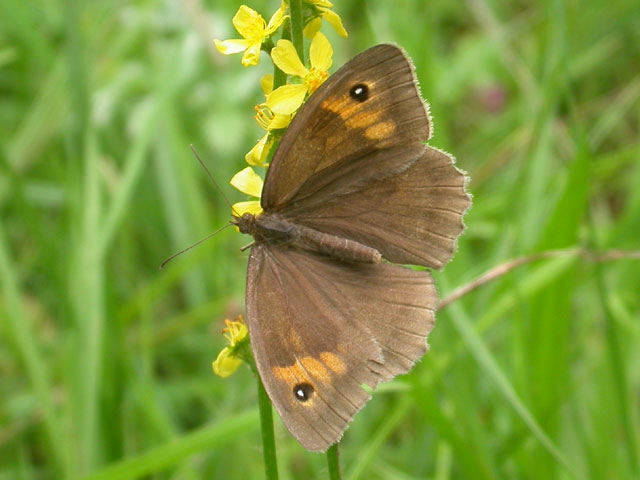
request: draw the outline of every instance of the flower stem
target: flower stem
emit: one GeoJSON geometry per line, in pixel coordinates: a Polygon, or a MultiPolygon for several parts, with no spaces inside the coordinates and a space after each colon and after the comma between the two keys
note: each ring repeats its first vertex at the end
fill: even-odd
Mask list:
{"type": "Polygon", "coordinates": [[[291,40],[303,64],[306,64],[304,53],[304,40],[303,35],[304,25],[304,21],[302,9],[302,0],[290,0],[290,14],[291,36],[291,40]]]}
{"type": "Polygon", "coordinates": [[[265,478],[268,480],[278,480],[278,474],[276,452],[274,432],[272,406],[269,398],[265,390],[259,375],[256,375],[257,380],[259,409],[261,426],[261,433],[263,448],[263,453],[265,472],[265,478]]]}
{"type": "Polygon", "coordinates": [[[329,476],[330,480],[340,480],[341,478],[339,459],[338,442],[330,447],[326,453],[327,457],[329,476]]]}

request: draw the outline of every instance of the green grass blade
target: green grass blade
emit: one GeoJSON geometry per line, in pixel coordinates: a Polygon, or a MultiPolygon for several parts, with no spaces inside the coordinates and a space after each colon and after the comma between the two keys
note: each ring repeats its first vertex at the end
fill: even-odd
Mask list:
{"type": "Polygon", "coordinates": [[[575,467],[543,430],[537,421],[520,398],[479,335],[477,333],[459,304],[451,304],[451,322],[469,349],[472,355],[487,375],[495,384],[507,401],[530,430],[532,434],[555,460],[574,478],[582,478],[575,467]]]}
{"type": "Polygon", "coordinates": [[[71,467],[65,449],[68,445],[65,441],[54,404],[52,386],[46,367],[46,362],[39,350],[37,343],[38,337],[30,328],[30,321],[23,307],[15,269],[11,258],[2,222],[0,224],[0,279],[2,306],[0,310],[4,310],[6,314],[0,315],[0,322],[5,334],[15,350],[17,358],[24,367],[26,376],[33,389],[43,415],[44,425],[47,441],[47,448],[52,454],[52,469],[62,478],[68,478],[71,473],[71,467]]]}
{"type": "Polygon", "coordinates": [[[193,432],[185,434],[178,439],[156,447],[144,453],[113,464],[84,478],[86,480],[118,480],[133,479],[158,472],[184,461],[190,456],[197,453],[202,453],[215,448],[224,448],[225,444],[239,437],[256,431],[259,425],[257,408],[248,411],[193,432]]]}

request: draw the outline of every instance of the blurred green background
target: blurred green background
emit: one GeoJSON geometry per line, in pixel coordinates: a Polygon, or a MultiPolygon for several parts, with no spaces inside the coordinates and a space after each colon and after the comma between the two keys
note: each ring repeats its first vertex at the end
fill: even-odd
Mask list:
{"type": "MultiPolygon", "coordinates": [[[[250,241],[229,229],[160,270],[160,261],[229,221],[230,210],[188,150],[192,142],[232,202],[245,199],[227,183],[244,164],[244,155],[262,134],[252,118],[253,105],[263,100],[258,78],[271,69],[265,56],[258,68],[242,69],[239,56],[225,57],[216,52],[211,39],[237,38],[230,21],[240,3],[226,0],[143,1],[2,0],[0,14],[0,479],[121,478],[195,479],[206,478],[263,478],[254,378],[245,367],[226,381],[212,375],[210,364],[223,345],[223,320],[243,312],[246,255],[238,249],[250,241]]],[[[588,1],[344,1],[334,0],[350,36],[343,40],[326,23],[323,28],[335,47],[334,67],[365,48],[387,40],[402,45],[414,60],[425,98],[430,102],[436,128],[432,144],[453,153],[470,175],[474,202],[456,258],[436,279],[443,296],[510,258],[551,249],[581,247],[595,251],[640,249],[640,6],[636,0],[588,1]]],[[[585,256],[568,254],[522,266],[444,309],[430,338],[431,351],[411,373],[381,388],[349,428],[340,448],[345,479],[639,478],[640,335],[640,261],[631,259],[596,262],[585,256]]],[[[325,456],[305,452],[276,420],[281,478],[326,478],[325,456]]],[[[268,18],[280,3],[254,0],[249,5],[268,18]]]]}

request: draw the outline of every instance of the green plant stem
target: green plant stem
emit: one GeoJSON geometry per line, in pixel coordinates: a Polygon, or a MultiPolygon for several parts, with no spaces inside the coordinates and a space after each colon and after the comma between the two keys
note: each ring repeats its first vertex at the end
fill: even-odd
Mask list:
{"type": "Polygon", "coordinates": [[[329,475],[330,480],[340,480],[341,478],[339,459],[338,442],[329,448],[326,454],[327,458],[328,467],[329,475]]]}
{"type": "Polygon", "coordinates": [[[279,87],[286,84],[286,81],[287,75],[274,64],[274,75],[273,90],[277,89],[279,87]]]}
{"type": "Polygon", "coordinates": [[[261,435],[263,447],[263,452],[265,472],[265,478],[268,480],[278,480],[278,474],[276,452],[274,433],[272,405],[262,383],[260,376],[256,374],[258,391],[258,400],[260,416],[261,430],[261,435]]]}
{"type": "Polygon", "coordinates": [[[290,18],[291,40],[303,64],[306,64],[304,52],[304,41],[303,37],[304,23],[302,8],[302,0],[290,0],[290,18]]]}
{"type": "MultiPolygon", "coordinates": [[[[274,72],[273,91],[279,87],[286,84],[287,79],[287,75],[281,70],[278,67],[274,61],[274,72]]],[[[284,23],[282,29],[282,39],[290,40],[291,32],[289,26],[289,19],[287,18],[284,23]]],[[[272,48],[274,47],[273,42],[270,42],[269,53],[270,54],[272,48]]]]}

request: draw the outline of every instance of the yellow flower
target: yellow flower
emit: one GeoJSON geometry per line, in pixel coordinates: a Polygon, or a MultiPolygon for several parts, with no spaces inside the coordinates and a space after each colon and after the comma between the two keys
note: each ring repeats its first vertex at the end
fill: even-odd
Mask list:
{"type": "Polygon", "coordinates": [[[229,348],[225,347],[219,354],[216,359],[212,364],[213,372],[217,375],[223,378],[226,378],[232,375],[242,363],[242,360],[240,358],[233,356],[229,348]]]}
{"type": "Polygon", "coordinates": [[[248,330],[241,316],[238,316],[235,321],[225,320],[227,327],[222,331],[229,344],[219,354],[216,360],[212,363],[212,367],[215,374],[223,378],[230,377],[241,364],[243,360],[239,350],[243,343],[247,341],[248,330]]]}
{"type": "MultiPolygon", "coordinates": [[[[293,115],[291,114],[284,115],[274,113],[265,102],[255,106],[256,113],[255,118],[259,126],[267,131],[286,128],[292,120],[293,115]]],[[[265,96],[268,96],[273,90],[273,74],[267,74],[262,77],[260,83],[265,96]]]]}
{"type": "MultiPolygon", "coordinates": [[[[268,131],[245,156],[247,163],[252,165],[265,167],[269,165],[266,163],[269,153],[275,142],[275,138],[271,133],[272,130],[283,129],[289,125],[293,117],[292,114],[283,115],[273,113],[265,102],[255,106],[256,114],[254,118],[260,127],[268,131]]],[[[263,76],[260,83],[263,91],[268,96],[273,90],[273,75],[268,74],[263,76]]]]}
{"type": "Polygon", "coordinates": [[[292,114],[285,115],[273,113],[266,102],[255,106],[256,114],[254,117],[259,126],[267,131],[286,128],[292,120],[293,116],[292,114]]]}
{"type": "Polygon", "coordinates": [[[250,196],[258,198],[258,200],[239,202],[233,205],[233,214],[241,216],[245,213],[249,213],[257,215],[263,212],[259,201],[261,194],[263,183],[262,179],[251,167],[247,167],[234,175],[230,182],[238,190],[250,196]]]}
{"type": "Polygon", "coordinates": [[[267,95],[273,90],[274,76],[273,74],[266,74],[261,77],[260,83],[261,87],[261,88],[266,96],[267,95]]]}
{"type": "Polygon", "coordinates": [[[310,45],[310,60],[311,68],[307,69],[300,60],[293,45],[290,41],[280,39],[271,53],[273,61],[281,70],[289,75],[299,76],[303,79],[303,84],[292,84],[281,86],[268,95],[266,105],[276,114],[285,115],[294,113],[301,105],[308,94],[312,94],[328,77],[328,71],[332,64],[333,49],[325,36],[321,33],[316,33],[310,45]]]}
{"type": "Polygon", "coordinates": [[[270,150],[274,143],[275,138],[268,133],[266,133],[249,152],[245,155],[245,159],[248,164],[263,167],[267,166],[266,160],[268,156],[270,150]]]}
{"type": "Polygon", "coordinates": [[[340,17],[330,9],[334,6],[332,3],[326,0],[307,0],[307,2],[316,8],[320,16],[314,18],[305,26],[304,35],[309,38],[313,38],[320,28],[323,19],[330,23],[337,33],[346,38],[348,35],[343,25],[340,17]]]}
{"type": "Polygon", "coordinates": [[[248,334],[248,329],[243,319],[242,315],[238,315],[236,320],[232,321],[225,319],[226,328],[223,330],[223,334],[228,341],[230,347],[235,347],[241,342],[245,340],[248,334]]]}
{"type": "Polygon", "coordinates": [[[284,1],[280,7],[273,15],[267,24],[261,15],[254,10],[242,4],[234,16],[232,22],[237,31],[244,38],[240,39],[222,40],[214,39],[215,47],[223,54],[228,55],[241,52],[244,52],[241,63],[245,67],[259,64],[261,47],[264,40],[275,32],[282,24],[285,18],[284,12],[285,6],[284,1]]]}

